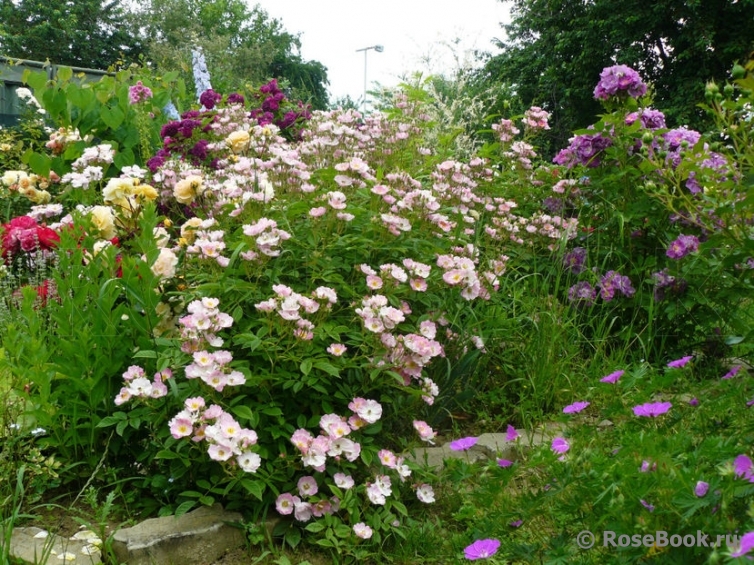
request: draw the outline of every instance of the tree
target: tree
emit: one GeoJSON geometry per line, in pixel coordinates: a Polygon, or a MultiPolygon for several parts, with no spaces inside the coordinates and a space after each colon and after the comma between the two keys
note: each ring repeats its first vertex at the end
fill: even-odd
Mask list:
{"type": "Polygon", "coordinates": [[[484,68],[484,80],[511,82],[525,105],[540,105],[552,113],[551,150],[564,146],[573,129],[582,128],[594,122],[601,106],[593,99],[593,90],[604,67],[619,63],[633,67],[654,86],[654,106],[666,113],[669,124],[701,128],[706,118],[696,105],[703,100],[705,81],[724,81],[736,61],[744,60],[754,45],[751,23],[754,19],[754,2],[722,0],[667,0],[663,2],[645,2],[638,0],[512,0],[512,22],[504,27],[508,40],[498,41],[503,53],[488,60],[484,68]]]}
{"type": "Polygon", "coordinates": [[[120,60],[133,61],[141,51],[141,45],[135,29],[118,0],[68,0],[64,2],[45,0],[0,0],[0,52],[9,57],[43,61],[50,59],[52,63],[98,69],[106,69],[120,60]]]}
{"type": "MultiPolygon", "coordinates": [[[[280,20],[271,17],[258,6],[250,9],[243,0],[151,0],[142,11],[141,16],[147,49],[147,58],[162,69],[182,69],[188,74],[191,67],[191,49],[201,47],[205,55],[211,76],[213,88],[220,92],[242,90],[246,84],[258,85],[272,78],[281,79],[290,89],[290,98],[298,97],[311,104],[316,109],[324,109],[327,105],[327,69],[318,61],[304,61],[300,55],[300,39],[285,30],[280,20]]],[[[188,85],[193,82],[186,75],[188,85]]]]}

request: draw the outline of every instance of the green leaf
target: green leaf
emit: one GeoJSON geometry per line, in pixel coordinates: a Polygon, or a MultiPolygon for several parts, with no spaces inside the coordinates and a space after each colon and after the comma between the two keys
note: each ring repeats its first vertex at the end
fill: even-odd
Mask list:
{"type": "Polygon", "coordinates": [[[181,504],[177,507],[175,512],[175,516],[178,517],[185,514],[193,508],[198,503],[195,501],[186,501],[181,504]]]}
{"type": "Polygon", "coordinates": [[[72,68],[65,66],[61,66],[57,68],[56,76],[59,80],[65,82],[69,81],[72,78],[73,74],[72,68]]]}
{"type": "Polygon", "coordinates": [[[351,528],[344,524],[339,524],[341,525],[336,526],[334,531],[336,536],[343,539],[347,538],[351,536],[351,528]]]}
{"type": "Polygon", "coordinates": [[[157,358],[158,356],[157,352],[153,350],[141,350],[136,352],[133,356],[135,358],[157,358]]]}
{"type": "Polygon", "coordinates": [[[200,504],[201,504],[205,506],[212,506],[214,503],[214,498],[210,496],[201,496],[198,500],[200,504]]]}
{"type": "MultiPolygon", "coordinates": [[[[46,85],[49,77],[45,71],[37,71],[33,72],[29,69],[25,69],[22,76],[22,81],[27,84],[36,91],[43,89],[46,85]]],[[[35,92],[35,96],[39,99],[39,93],[35,92]]]]}
{"type": "Polygon", "coordinates": [[[35,152],[30,155],[28,163],[31,170],[38,175],[48,177],[50,172],[52,159],[49,156],[35,152]]]}
{"type": "Polygon", "coordinates": [[[155,456],[156,459],[175,459],[180,458],[180,455],[174,452],[167,450],[159,450],[155,456]]]}
{"type": "Polygon", "coordinates": [[[122,437],[124,431],[128,425],[128,421],[123,420],[125,421],[120,421],[116,426],[116,434],[122,437]]]}
{"type": "Polygon", "coordinates": [[[317,544],[323,547],[333,547],[335,546],[334,542],[328,539],[320,539],[316,541],[317,544]]]}
{"type": "Polygon", "coordinates": [[[114,107],[110,107],[104,106],[101,111],[100,116],[102,121],[111,129],[115,130],[122,124],[125,117],[124,112],[116,106],[114,107]]]}
{"type": "Polygon", "coordinates": [[[264,483],[260,481],[254,481],[250,479],[241,479],[241,484],[247,492],[256,498],[260,501],[263,501],[264,483]]]}
{"type": "Polygon", "coordinates": [[[324,530],[325,529],[325,525],[321,522],[312,522],[305,527],[305,530],[312,533],[318,533],[324,530]]]}
{"type": "Polygon", "coordinates": [[[301,362],[300,367],[301,372],[306,376],[308,376],[311,371],[313,365],[311,360],[309,359],[305,359],[305,360],[301,362]]]}
{"type": "Polygon", "coordinates": [[[339,370],[338,368],[325,361],[318,361],[314,363],[314,367],[323,371],[335,377],[340,377],[339,370]]]}
{"type": "Polygon", "coordinates": [[[248,406],[241,405],[230,408],[234,415],[240,418],[248,420],[252,420],[254,416],[252,410],[248,406]]]}

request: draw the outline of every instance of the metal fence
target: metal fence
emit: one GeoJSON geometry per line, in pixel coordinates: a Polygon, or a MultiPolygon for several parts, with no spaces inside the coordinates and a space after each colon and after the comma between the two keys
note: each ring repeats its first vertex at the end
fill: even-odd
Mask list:
{"type": "MultiPolygon", "coordinates": [[[[17,95],[17,90],[24,86],[22,78],[25,70],[38,71],[43,70],[50,80],[54,79],[62,65],[26,60],[0,56],[0,126],[5,127],[17,125],[22,108],[22,104],[17,95]]],[[[97,81],[109,72],[100,70],[77,67],[70,67],[73,71],[75,77],[82,76],[82,80],[97,81]]]]}

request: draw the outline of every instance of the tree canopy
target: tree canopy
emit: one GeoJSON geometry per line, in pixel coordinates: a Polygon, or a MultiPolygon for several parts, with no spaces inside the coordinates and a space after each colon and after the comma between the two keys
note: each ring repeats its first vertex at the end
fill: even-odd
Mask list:
{"type": "Polygon", "coordinates": [[[613,64],[623,64],[633,67],[655,86],[654,105],[667,114],[669,124],[699,127],[705,118],[696,105],[703,97],[705,81],[724,81],[736,61],[744,60],[754,45],[754,2],[722,0],[667,0],[663,2],[645,2],[637,0],[500,0],[512,3],[512,22],[504,27],[508,37],[498,43],[504,52],[489,59],[484,69],[485,80],[510,82],[524,103],[542,106],[552,113],[552,139],[556,146],[564,145],[572,130],[592,124],[601,107],[593,98],[593,90],[602,69],[613,64]]]}
{"type": "Polygon", "coordinates": [[[133,60],[142,52],[141,41],[136,30],[119,0],[70,0],[62,1],[40,0],[0,0],[0,52],[11,57],[42,61],[48,60],[58,64],[99,69],[106,69],[120,59],[133,60]]]}
{"type": "Polygon", "coordinates": [[[191,48],[201,47],[205,55],[214,88],[220,91],[241,90],[246,83],[259,84],[273,78],[283,79],[291,89],[291,98],[300,98],[312,104],[313,108],[324,109],[328,104],[326,67],[316,61],[304,61],[300,54],[301,43],[298,36],[285,31],[281,21],[271,17],[257,5],[251,9],[243,0],[150,0],[141,10],[140,17],[143,27],[149,59],[162,68],[190,70],[191,48]]]}
{"type": "Polygon", "coordinates": [[[187,84],[191,84],[191,50],[198,47],[204,52],[214,87],[221,92],[241,90],[248,84],[256,86],[276,77],[290,88],[289,97],[301,99],[318,109],[327,108],[327,69],[318,61],[304,61],[300,54],[301,43],[299,37],[286,31],[281,21],[271,17],[258,6],[250,8],[244,0],[148,0],[137,2],[122,0],[0,0],[0,54],[15,58],[45,61],[72,66],[107,69],[119,62],[127,64],[137,62],[151,65],[160,71],[180,70],[187,84]]]}

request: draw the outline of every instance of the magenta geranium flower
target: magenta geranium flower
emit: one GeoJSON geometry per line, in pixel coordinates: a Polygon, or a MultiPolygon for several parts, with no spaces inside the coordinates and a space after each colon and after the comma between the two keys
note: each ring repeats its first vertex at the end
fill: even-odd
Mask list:
{"type": "Polygon", "coordinates": [[[642,499],[640,502],[649,512],[653,512],[655,508],[654,505],[651,504],[642,499]]]}
{"type": "Polygon", "coordinates": [[[504,468],[506,468],[512,466],[514,462],[510,460],[504,459],[500,458],[502,459],[497,459],[497,463],[499,467],[504,468]]]}
{"type": "Polygon", "coordinates": [[[464,549],[466,559],[473,560],[485,559],[492,556],[497,552],[500,545],[500,541],[496,539],[484,539],[476,541],[464,549]]]}
{"type": "Polygon", "coordinates": [[[467,450],[473,446],[477,443],[478,439],[477,437],[466,437],[456,440],[452,441],[449,445],[450,449],[454,451],[463,451],[467,450]]]}
{"type": "Polygon", "coordinates": [[[506,440],[509,441],[514,441],[520,437],[520,435],[516,429],[511,425],[508,425],[506,433],[506,440]]]}
{"type": "Polygon", "coordinates": [[[509,526],[514,528],[518,528],[519,527],[523,524],[523,520],[519,519],[509,523],[509,526]]]}
{"type": "Polygon", "coordinates": [[[591,404],[587,401],[580,401],[564,407],[562,411],[567,414],[576,413],[580,412],[591,404]]]}
{"type": "Polygon", "coordinates": [[[667,413],[672,406],[671,402],[661,402],[657,403],[647,403],[633,407],[633,411],[636,416],[649,417],[656,417],[661,415],[667,413]]]}
{"type": "Polygon", "coordinates": [[[694,492],[697,497],[703,497],[707,494],[709,487],[709,483],[702,481],[698,481],[695,487],[694,492]]]}
{"type": "Polygon", "coordinates": [[[551,444],[551,448],[554,452],[562,454],[566,453],[570,448],[570,446],[566,439],[561,437],[557,437],[553,439],[551,444]]]}
{"type": "Polygon", "coordinates": [[[692,359],[693,359],[693,356],[686,356],[679,359],[672,361],[667,364],[667,367],[672,368],[680,368],[684,366],[692,359]]]}
{"type": "Polygon", "coordinates": [[[730,379],[732,378],[741,370],[742,366],[740,365],[736,365],[731,368],[722,378],[723,379],[730,379]]]}
{"type": "Polygon", "coordinates": [[[739,557],[745,555],[751,551],[754,547],[754,532],[748,532],[741,537],[740,544],[737,550],[733,553],[731,553],[731,557],[739,557]]]}
{"type": "Polygon", "coordinates": [[[733,465],[736,476],[745,478],[751,482],[754,482],[754,474],[752,470],[754,466],[754,464],[748,456],[741,454],[734,459],[733,465]]]}
{"type": "Polygon", "coordinates": [[[600,382],[602,382],[611,384],[615,384],[625,372],[624,370],[618,370],[600,379],[600,382]]]}

